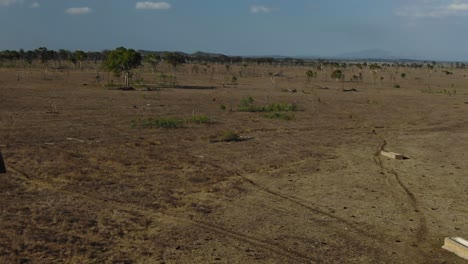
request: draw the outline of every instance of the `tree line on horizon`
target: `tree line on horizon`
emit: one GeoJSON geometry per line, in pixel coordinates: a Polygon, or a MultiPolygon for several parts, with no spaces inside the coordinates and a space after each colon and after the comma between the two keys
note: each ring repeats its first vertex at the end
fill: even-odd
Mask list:
{"type": "MultiPolygon", "coordinates": [[[[356,62],[329,60],[325,59],[305,59],[285,57],[252,57],[230,56],[222,54],[199,52],[188,54],[183,52],[151,51],[138,50],[136,51],[142,58],[142,62],[150,64],[162,62],[167,54],[177,54],[188,64],[204,63],[250,65],[280,65],[311,66],[319,69],[324,67],[343,68],[349,67],[368,68],[374,70],[379,67],[389,67],[394,66],[406,68],[430,68],[439,67],[444,68],[443,64],[434,61],[428,62],[384,62],[360,61],[356,62]]],[[[72,64],[74,69],[78,68],[81,69],[84,62],[91,62],[96,64],[104,62],[112,50],[90,51],[75,50],[73,51],[64,49],[54,50],[42,47],[32,50],[26,50],[22,49],[16,50],[4,50],[0,51],[0,66],[18,66],[16,67],[31,65],[35,62],[39,62],[44,65],[48,65],[51,61],[56,68],[64,68],[64,62],[68,62],[72,64]]],[[[448,66],[456,68],[466,68],[468,67],[465,63],[455,62],[448,66]]]]}
{"type": "MultiPolygon", "coordinates": [[[[77,50],[73,51],[64,49],[54,50],[42,47],[32,50],[26,50],[22,49],[16,50],[4,50],[0,51],[0,63],[9,63],[13,65],[20,66],[30,65],[37,61],[43,64],[47,64],[52,61],[58,67],[63,67],[63,62],[70,62],[75,69],[78,65],[81,69],[83,61],[96,63],[105,61],[108,55],[113,50],[93,51],[87,51],[77,50]]],[[[181,52],[153,51],[141,51],[137,51],[143,58],[149,57],[154,60],[156,58],[163,61],[165,54],[176,53],[183,57],[187,63],[196,63],[243,64],[273,64],[281,61],[288,64],[303,65],[304,61],[300,59],[290,58],[285,58],[281,59],[270,57],[252,57],[230,56],[219,54],[200,52],[189,54],[181,52]]]]}

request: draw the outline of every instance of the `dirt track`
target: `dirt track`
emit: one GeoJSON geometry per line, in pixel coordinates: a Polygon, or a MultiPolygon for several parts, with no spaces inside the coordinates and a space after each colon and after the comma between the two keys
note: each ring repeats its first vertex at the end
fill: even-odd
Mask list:
{"type": "MultiPolygon", "coordinates": [[[[468,91],[463,71],[446,78],[440,71],[422,80],[403,80],[401,89],[393,88],[393,84],[347,83],[343,85],[357,88],[358,92],[342,92],[342,83],[320,79],[305,86],[304,68],[287,68],[275,87],[262,75],[240,78],[238,87],[223,87],[223,74],[211,77],[180,72],[182,85],[214,86],[216,89],[161,89],[157,91],[114,91],[92,84],[94,74],[85,72],[50,73],[46,79],[41,72],[24,71],[22,81],[16,81],[16,70],[0,70],[0,145],[9,173],[0,177],[0,259],[2,263],[62,263],[464,263],[461,259],[441,249],[444,236],[468,236],[468,167],[466,152],[468,145],[468,91]],[[300,108],[291,121],[267,118],[261,113],[231,112],[244,96],[252,96],[258,104],[277,102],[295,102],[300,108]],[[190,117],[194,111],[214,119],[212,124],[187,124],[177,129],[135,129],[130,126],[132,120],[148,117],[190,117]],[[247,141],[210,143],[210,138],[228,129],[253,138],[247,141]],[[381,149],[398,152],[408,156],[408,160],[392,160],[378,155],[381,149]],[[453,84],[458,93],[451,95],[422,92],[429,84],[436,92],[453,84]],[[51,114],[49,101],[55,101],[59,114],[51,114]],[[297,93],[283,92],[296,87],[297,93]]],[[[411,76],[427,76],[425,70],[412,70],[411,76]]]]}

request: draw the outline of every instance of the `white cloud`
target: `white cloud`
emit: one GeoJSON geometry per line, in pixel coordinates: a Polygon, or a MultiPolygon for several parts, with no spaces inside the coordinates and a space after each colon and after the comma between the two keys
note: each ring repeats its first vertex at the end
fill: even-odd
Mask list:
{"type": "Polygon", "coordinates": [[[20,2],[20,0],[0,0],[0,6],[7,6],[20,2]]]}
{"type": "Polygon", "coordinates": [[[32,4],[28,7],[33,8],[39,8],[40,6],[41,5],[37,2],[32,2],[34,3],[30,3],[32,4]]]}
{"type": "Polygon", "coordinates": [[[250,8],[250,12],[253,13],[270,13],[274,10],[273,9],[265,6],[251,6],[250,8]]]}
{"type": "Polygon", "coordinates": [[[414,18],[441,18],[451,16],[461,16],[468,15],[468,0],[420,0],[415,2],[417,3],[408,6],[402,7],[394,13],[398,16],[414,18]]]}
{"type": "Polygon", "coordinates": [[[91,8],[87,7],[73,7],[65,10],[65,12],[71,15],[82,15],[89,14],[92,10],[91,8]]]}
{"type": "Polygon", "coordinates": [[[456,11],[468,11],[468,3],[454,3],[447,6],[448,11],[449,10],[456,11]]]}
{"type": "Polygon", "coordinates": [[[138,9],[145,10],[143,9],[161,10],[170,9],[171,7],[171,5],[169,3],[165,2],[154,2],[146,1],[144,2],[137,2],[135,8],[138,9]]]}

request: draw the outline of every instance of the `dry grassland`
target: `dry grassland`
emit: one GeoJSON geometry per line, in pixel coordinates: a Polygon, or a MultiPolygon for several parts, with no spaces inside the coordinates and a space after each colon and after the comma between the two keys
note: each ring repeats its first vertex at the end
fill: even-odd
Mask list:
{"type": "MultiPolygon", "coordinates": [[[[388,68],[377,72],[377,79],[369,70],[345,69],[346,78],[364,71],[364,82],[338,82],[330,79],[331,67],[321,71],[308,84],[305,74],[307,67],[232,66],[229,73],[222,65],[212,67],[185,65],[178,73],[179,88],[155,88],[160,81],[151,71],[139,71],[134,75],[140,84],[135,91],[111,90],[95,82],[96,72],[92,70],[62,72],[22,69],[0,69],[0,147],[9,173],[0,175],[0,263],[464,263],[462,259],[441,249],[445,236],[468,236],[468,79],[466,71],[452,70],[454,75],[445,75],[442,70],[388,68]],[[263,107],[276,103],[293,104],[298,108],[293,112],[237,112],[242,99],[253,98],[252,106],[263,107]],[[179,122],[178,128],[147,127],[162,118],[179,122]],[[394,160],[378,155],[382,149],[403,154],[410,159],[394,160]],[[194,115],[210,118],[209,122],[187,121],[194,115]],[[281,72],[273,84],[268,74],[281,72]],[[232,73],[238,77],[237,84],[232,84],[232,73]],[[233,134],[238,140],[222,141],[233,134]],[[59,113],[52,113],[52,100],[59,113]],[[353,87],[357,92],[342,92],[353,87]]],[[[116,79],[101,72],[101,83],[116,79]]]]}

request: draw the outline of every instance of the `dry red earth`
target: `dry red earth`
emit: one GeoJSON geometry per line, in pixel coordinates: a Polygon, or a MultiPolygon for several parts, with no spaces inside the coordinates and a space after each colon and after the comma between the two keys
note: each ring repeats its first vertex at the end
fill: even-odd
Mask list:
{"type": "MultiPolygon", "coordinates": [[[[323,70],[311,84],[306,84],[305,67],[233,67],[232,72],[244,71],[238,85],[222,85],[230,76],[222,66],[196,74],[188,65],[179,72],[179,83],[188,87],[127,91],[111,90],[95,83],[95,71],[49,72],[36,69],[0,69],[0,147],[9,173],[0,175],[0,263],[467,263],[441,247],[445,236],[468,236],[468,81],[464,71],[456,70],[448,77],[441,70],[388,68],[377,73],[385,79],[376,81],[367,73],[363,83],[341,83],[329,79],[332,69],[323,70]],[[278,102],[296,103],[301,111],[294,112],[294,120],[265,118],[265,113],[236,112],[236,108],[242,98],[250,95],[258,106],[278,102]],[[188,118],[194,113],[212,118],[211,124],[188,123],[177,129],[147,129],[131,127],[132,120],[166,117],[188,118]],[[211,143],[211,139],[227,131],[235,131],[251,140],[211,143]],[[381,149],[402,153],[410,159],[393,160],[378,155],[381,149]],[[285,76],[276,78],[276,88],[267,73],[281,71],[285,76]],[[55,102],[58,113],[52,114],[50,100],[55,102]],[[341,88],[355,88],[358,92],[343,92],[341,88]],[[406,72],[408,76],[402,80],[400,72],[406,72]],[[295,89],[296,93],[284,92],[295,89]]],[[[153,84],[157,82],[151,72],[138,72],[136,77],[153,84]]],[[[346,69],[346,77],[356,73],[360,69],[346,69]]]]}

